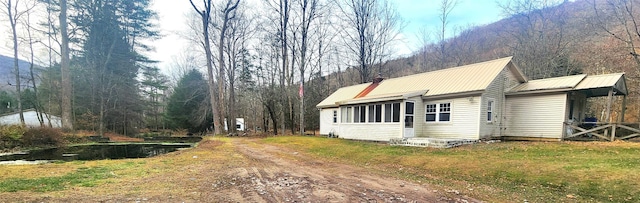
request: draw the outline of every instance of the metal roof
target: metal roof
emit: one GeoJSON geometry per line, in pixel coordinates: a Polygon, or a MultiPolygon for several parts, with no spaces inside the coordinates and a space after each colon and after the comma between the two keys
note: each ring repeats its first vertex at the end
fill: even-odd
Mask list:
{"type": "Polygon", "coordinates": [[[589,90],[592,96],[605,96],[608,94],[608,88],[613,88],[616,92],[620,94],[627,95],[627,91],[626,82],[624,78],[624,73],[615,73],[611,74],[607,74],[588,76],[573,89],[578,90],[585,90],[583,91],[589,90]],[[599,93],[598,89],[607,89],[605,92],[607,93],[599,93]]]}
{"type": "Polygon", "coordinates": [[[607,96],[610,89],[613,89],[618,94],[626,95],[627,93],[626,83],[624,79],[624,73],[613,73],[615,74],[593,75],[588,75],[584,74],[535,80],[532,80],[521,84],[509,90],[507,94],[512,95],[545,92],[579,91],[585,93],[589,97],[607,96]]]}
{"type": "Polygon", "coordinates": [[[337,90],[318,104],[315,106],[319,108],[326,107],[337,106],[336,102],[352,99],[369,85],[369,83],[363,83],[365,84],[360,84],[351,86],[343,87],[337,90]]]}
{"type": "MultiPolygon", "coordinates": [[[[417,92],[424,91],[423,96],[432,96],[443,95],[467,92],[482,91],[486,89],[490,84],[499,74],[503,70],[507,67],[512,71],[518,72],[516,74],[521,83],[527,80],[511,62],[512,57],[498,59],[474,64],[411,75],[402,77],[386,79],[379,83],[379,85],[365,96],[357,99],[363,100],[375,98],[382,98],[388,95],[400,96],[402,93],[417,92]]],[[[366,83],[358,85],[340,88],[316,106],[320,108],[323,107],[338,106],[339,103],[347,103],[372,83],[366,83]]]]}
{"type": "Polygon", "coordinates": [[[532,80],[518,85],[509,90],[509,92],[523,92],[540,90],[544,90],[563,89],[569,88],[573,89],[577,85],[588,75],[582,74],[580,75],[576,75],[560,77],[549,78],[536,80],[532,80]]]}

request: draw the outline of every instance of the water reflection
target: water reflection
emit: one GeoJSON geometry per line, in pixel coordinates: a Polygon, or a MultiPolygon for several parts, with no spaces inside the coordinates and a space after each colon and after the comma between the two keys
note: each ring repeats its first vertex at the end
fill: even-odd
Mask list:
{"type": "Polygon", "coordinates": [[[10,154],[11,155],[0,156],[0,161],[7,161],[24,160],[28,161],[43,160],[92,160],[113,159],[136,158],[141,158],[150,157],[175,151],[181,148],[188,148],[192,146],[191,144],[159,144],[139,143],[137,144],[101,144],[74,146],[37,150],[33,150],[26,153],[10,154]]]}

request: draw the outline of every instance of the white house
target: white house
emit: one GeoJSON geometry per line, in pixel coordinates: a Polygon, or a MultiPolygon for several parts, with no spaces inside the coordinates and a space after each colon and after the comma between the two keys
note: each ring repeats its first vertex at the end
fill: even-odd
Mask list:
{"type": "Polygon", "coordinates": [[[613,92],[622,95],[627,95],[624,74],[614,74],[594,76],[579,75],[538,80],[528,80],[523,74],[511,61],[512,57],[508,57],[479,63],[390,79],[376,78],[373,82],[340,88],[315,106],[320,110],[320,134],[334,134],[346,139],[385,141],[395,139],[419,137],[474,140],[499,137],[536,137],[556,139],[562,139],[564,135],[563,123],[571,118],[582,119],[587,97],[606,96],[613,92]]]}
{"type": "MultiPolygon", "coordinates": [[[[36,111],[32,110],[28,110],[23,112],[23,114],[26,126],[31,127],[40,127],[40,123],[38,119],[36,111]]],[[[0,117],[0,125],[20,125],[20,120],[19,113],[13,113],[1,116],[0,117]]],[[[42,113],[45,126],[49,126],[49,120],[50,118],[51,127],[57,128],[61,128],[61,120],[59,117],[42,113]]]]}

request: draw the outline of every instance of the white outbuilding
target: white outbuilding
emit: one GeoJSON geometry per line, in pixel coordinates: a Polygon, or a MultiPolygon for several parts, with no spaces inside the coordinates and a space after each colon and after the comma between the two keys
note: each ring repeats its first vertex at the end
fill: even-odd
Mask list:
{"type": "MultiPolygon", "coordinates": [[[[23,112],[23,114],[26,126],[31,127],[41,127],[36,110],[28,110],[23,112]]],[[[18,112],[14,112],[16,113],[12,113],[0,116],[0,125],[20,125],[20,117],[18,112]]],[[[42,115],[45,126],[49,127],[49,122],[53,128],[61,128],[61,121],[60,117],[55,116],[44,113],[42,115]]]]}

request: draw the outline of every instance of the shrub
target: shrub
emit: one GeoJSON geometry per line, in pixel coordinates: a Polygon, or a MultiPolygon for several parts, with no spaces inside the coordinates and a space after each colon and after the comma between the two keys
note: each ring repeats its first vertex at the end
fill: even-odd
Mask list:
{"type": "Polygon", "coordinates": [[[20,140],[27,129],[26,128],[19,125],[9,125],[5,126],[0,126],[0,149],[9,149],[17,147],[20,145],[20,140]]]}
{"type": "Polygon", "coordinates": [[[64,144],[63,134],[59,130],[51,128],[32,128],[26,131],[22,137],[22,143],[26,146],[44,147],[45,146],[59,146],[64,144]]]}
{"type": "Polygon", "coordinates": [[[24,134],[27,130],[27,128],[20,125],[7,125],[5,126],[0,126],[0,138],[6,139],[19,140],[24,134]]]}

